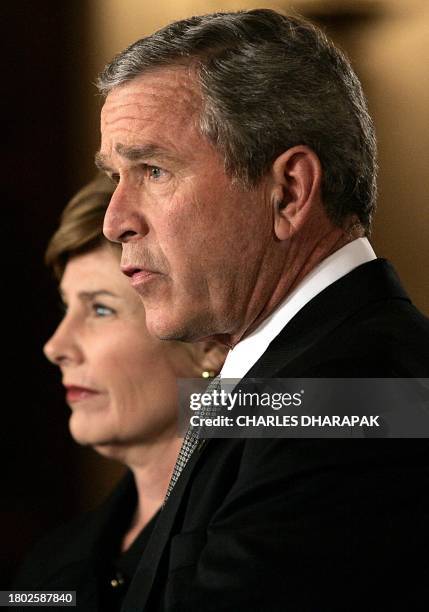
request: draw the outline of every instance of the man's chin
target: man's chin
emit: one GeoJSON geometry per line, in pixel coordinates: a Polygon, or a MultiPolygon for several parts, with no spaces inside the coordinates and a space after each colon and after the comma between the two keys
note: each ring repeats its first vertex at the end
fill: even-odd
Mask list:
{"type": "Polygon", "coordinates": [[[184,325],[168,316],[163,317],[158,308],[154,309],[146,308],[146,325],[149,334],[161,340],[171,340],[188,341],[185,337],[187,336],[184,325]]]}
{"type": "Polygon", "coordinates": [[[186,342],[195,342],[199,341],[203,338],[211,338],[216,334],[213,334],[213,325],[210,324],[211,318],[207,316],[201,316],[200,312],[197,316],[192,316],[191,310],[180,310],[176,307],[161,309],[158,301],[158,305],[153,308],[149,305],[145,307],[146,317],[146,325],[149,334],[161,340],[179,341],[186,342]]]}

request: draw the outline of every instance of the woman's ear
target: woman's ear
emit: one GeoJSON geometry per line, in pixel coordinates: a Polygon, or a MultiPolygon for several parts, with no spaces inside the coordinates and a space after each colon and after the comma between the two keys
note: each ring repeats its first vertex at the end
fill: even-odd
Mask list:
{"type": "Polygon", "coordinates": [[[209,341],[201,341],[193,344],[194,361],[199,371],[199,376],[207,377],[207,378],[215,376],[219,373],[222,367],[229,349],[225,346],[216,341],[207,340],[209,341]],[[206,375],[202,374],[206,371],[206,375]]]}
{"type": "Polygon", "coordinates": [[[274,231],[278,240],[285,240],[291,237],[304,221],[314,201],[320,199],[322,172],[320,160],[314,151],[305,145],[298,145],[282,153],[274,162],[272,168],[272,175],[274,182],[271,197],[273,207],[274,231]]]}

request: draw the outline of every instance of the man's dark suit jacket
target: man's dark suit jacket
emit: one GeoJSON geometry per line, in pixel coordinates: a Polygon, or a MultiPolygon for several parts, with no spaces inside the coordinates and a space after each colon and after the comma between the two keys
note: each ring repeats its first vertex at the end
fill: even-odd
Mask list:
{"type": "MultiPolygon", "coordinates": [[[[242,611],[331,612],[335,610],[425,610],[429,608],[429,443],[426,439],[404,440],[357,439],[221,439],[211,440],[191,457],[159,518],[124,602],[123,612],[171,610],[177,612],[242,611]]],[[[375,260],[357,268],[316,296],[292,319],[246,376],[252,377],[429,377],[429,321],[414,308],[389,263],[383,260],[375,260]]]]}

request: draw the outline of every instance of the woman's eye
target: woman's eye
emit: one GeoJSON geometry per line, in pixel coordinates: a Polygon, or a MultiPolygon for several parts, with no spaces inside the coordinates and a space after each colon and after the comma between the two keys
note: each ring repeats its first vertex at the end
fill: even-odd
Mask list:
{"type": "Polygon", "coordinates": [[[92,307],[94,314],[98,317],[104,317],[113,315],[115,312],[113,309],[106,306],[102,304],[95,303],[92,307]]]}
{"type": "Polygon", "coordinates": [[[114,173],[109,176],[109,177],[114,184],[117,186],[120,180],[120,175],[118,173],[114,173]]]}

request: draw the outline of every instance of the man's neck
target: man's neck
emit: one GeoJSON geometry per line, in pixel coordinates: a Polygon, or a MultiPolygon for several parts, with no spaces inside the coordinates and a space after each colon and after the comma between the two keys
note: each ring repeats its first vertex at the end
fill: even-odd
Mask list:
{"type": "Polygon", "coordinates": [[[375,259],[376,255],[369,242],[366,238],[362,237],[348,243],[323,260],[297,285],[276,308],[257,328],[238,343],[234,349],[228,353],[220,375],[225,379],[241,379],[261,357],[271,343],[297,314],[311,301],[332,284],[338,281],[359,266],[366,264],[375,259]]]}
{"type": "MultiPolygon", "coordinates": [[[[329,224],[328,231],[316,241],[309,239],[291,240],[284,255],[282,268],[274,286],[265,297],[260,294],[257,298],[259,298],[259,304],[249,304],[246,311],[243,324],[237,332],[228,336],[218,336],[217,339],[221,342],[232,348],[241,340],[253,332],[303,280],[315,267],[332,254],[350,242],[363,235],[363,229],[360,224],[355,224],[347,230],[329,224]]],[[[309,236],[316,234],[309,232],[309,236]]]]}

